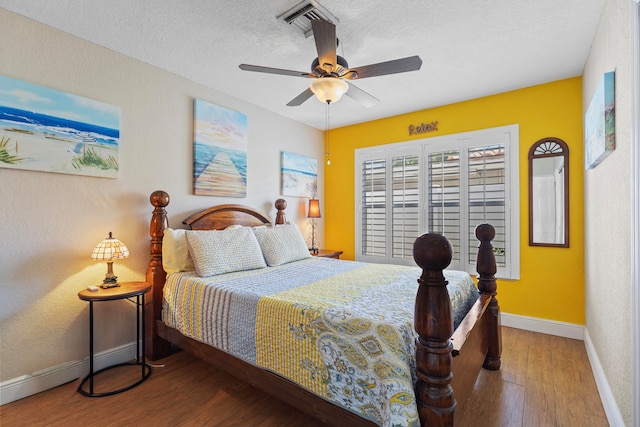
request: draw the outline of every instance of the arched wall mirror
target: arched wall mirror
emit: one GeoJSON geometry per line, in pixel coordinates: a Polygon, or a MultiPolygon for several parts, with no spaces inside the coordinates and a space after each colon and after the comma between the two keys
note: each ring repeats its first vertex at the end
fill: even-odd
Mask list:
{"type": "Polygon", "coordinates": [[[529,246],[569,247],[569,150],[567,144],[559,138],[548,137],[540,140],[533,144],[528,154],[529,166],[529,246]]]}

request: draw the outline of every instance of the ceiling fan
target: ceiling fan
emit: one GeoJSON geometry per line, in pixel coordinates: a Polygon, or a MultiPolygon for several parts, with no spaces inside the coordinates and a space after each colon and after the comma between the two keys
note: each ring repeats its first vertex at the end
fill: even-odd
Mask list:
{"type": "Polygon", "coordinates": [[[420,69],[422,61],[418,55],[354,68],[349,68],[347,61],[342,57],[336,54],[337,42],[335,24],[323,19],[312,19],[311,23],[318,56],[311,64],[311,72],[304,72],[245,64],[239,66],[241,70],[310,78],[314,79],[309,88],[290,101],[286,106],[299,106],[315,94],[318,99],[325,103],[337,102],[344,93],[366,107],[374,106],[379,100],[373,96],[357,87],[348,81],[359,79],[418,70],[420,69]]]}

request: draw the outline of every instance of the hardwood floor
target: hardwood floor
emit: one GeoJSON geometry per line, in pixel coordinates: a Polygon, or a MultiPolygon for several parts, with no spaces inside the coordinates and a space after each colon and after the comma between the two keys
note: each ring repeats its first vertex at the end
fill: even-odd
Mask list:
{"type": "MultiPolygon", "coordinates": [[[[23,426],[239,426],[252,425],[267,426],[321,426],[319,422],[286,405],[263,394],[222,372],[217,372],[206,364],[183,352],[156,362],[165,366],[155,368],[150,378],[138,387],[121,394],[99,398],[86,398],[76,391],[79,380],[0,407],[0,425],[4,427],[23,426]]],[[[595,384],[583,342],[574,340],[503,327],[503,361],[501,370],[493,372],[482,370],[462,415],[460,425],[477,427],[510,426],[609,426],[595,384]]],[[[96,392],[122,387],[134,376],[139,374],[139,367],[133,374],[128,367],[108,371],[96,379],[96,392]]]]}
{"type": "Polygon", "coordinates": [[[461,426],[520,426],[533,427],[544,426],[597,427],[609,425],[598,393],[583,341],[575,340],[510,328],[502,327],[503,343],[502,366],[499,371],[481,371],[472,394],[467,402],[461,421],[461,426]]]}

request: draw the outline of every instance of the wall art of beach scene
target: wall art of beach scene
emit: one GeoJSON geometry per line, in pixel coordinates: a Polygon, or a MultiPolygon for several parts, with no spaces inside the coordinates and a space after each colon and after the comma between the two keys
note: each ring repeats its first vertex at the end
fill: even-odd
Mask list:
{"type": "Polygon", "coordinates": [[[601,80],[595,92],[585,115],[584,126],[584,133],[585,143],[584,150],[585,168],[590,169],[594,168],[598,165],[610,154],[615,150],[615,72],[606,72],[601,80]]]}
{"type": "Polygon", "coordinates": [[[117,178],[119,169],[119,134],[120,111],[118,107],[4,76],[0,76],[0,167],[4,168],[50,172],[108,178],[117,178]]]}
{"type": "Polygon", "coordinates": [[[312,158],[284,151],[281,154],[281,194],[287,196],[307,197],[310,198],[317,196],[317,160],[312,158]]]}
{"type": "Polygon", "coordinates": [[[194,108],[194,195],[200,195],[246,198],[247,176],[247,115],[211,104],[195,98],[194,108]]]}

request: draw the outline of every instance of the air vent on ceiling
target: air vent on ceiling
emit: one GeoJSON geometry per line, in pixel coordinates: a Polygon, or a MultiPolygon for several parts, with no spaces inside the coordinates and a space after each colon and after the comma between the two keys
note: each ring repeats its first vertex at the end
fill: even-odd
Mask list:
{"type": "Polygon", "coordinates": [[[277,17],[285,22],[298,28],[304,33],[305,37],[311,37],[313,34],[311,26],[311,20],[316,19],[323,19],[333,23],[334,24],[338,24],[338,19],[316,1],[314,0],[305,0],[295,6],[277,17]]]}

